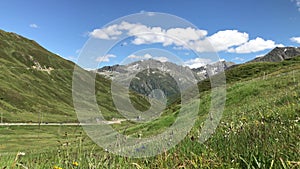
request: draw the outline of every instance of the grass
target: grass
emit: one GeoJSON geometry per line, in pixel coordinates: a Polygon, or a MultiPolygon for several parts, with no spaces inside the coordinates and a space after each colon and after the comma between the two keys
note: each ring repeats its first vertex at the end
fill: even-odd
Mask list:
{"type": "MultiPolygon", "coordinates": [[[[70,128],[65,130],[69,133],[67,139],[64,134],[58,135],[54,134],[50,137],[56,138],[51,141],[54,148],[47,147],[45,151],[37,151],[32,148],[26,151],[25,156],[20,157],[17,162],[30,168],[50,168],[56,166],[64,168],[77,168],[71,164],[75,161],[83,168],[177,168],[300,168],[300,118],[299,116],[300,106],[299,102],[300,98],[299,87],[300,77],[300,71],[290,71],[279,74],[274,72],[267,77],[269,78],[259,77],[254,79],[235,82],[227,86],[227,100],[226,105],[222,119],[214,135],[205,143],[201,144],[196,141],[203,122],[207,115],[210,99],[210,95],[209,91],[205,92],[201,95],[201,108],[199,112],[199,118],[190,133],[179,144],[167,151],[154,157],[137,159],[118,156],[109,153],[95,145],[89,141],[83,144],[80,140],[76,139],[81,131],[70,128]],[[68,146],[63,146],[59,143],[67,142],[67,140],[73,140],[75,143],[68,146]]],[[[127,122],[121,125],[116,125],[115,128],[121,131],[129,125],[127,135],[133,135],[138,132],[142,132],[144,137],[153,135],[164,129],[168,119],[175,115],[172,111],[164,113],[162,117],[155,121],[144,124],[134,124],[127,122]]],[[[0,160],[2,166],[10,166],[14,161],[16,153],[9,156],[4,156],[0,160]]],[[[35,131],[34,129],[21,127],[14,130],[24,134],[19,137],[26,140],[26,132],[35,131]]],[[[48,133],[58,129],[50,128],[42,133],[48,133]]],[[[16,140],[16,133],[11,133],[12,140],[16,140]]],[[[87,136],[83,132],[82,136],[85,140],[89,140],[87,136]]],[[[1,133],[1,135],[5,134],[8,139],[10,134],[1,133]]],[[[23,146],[19,143],[19,148],[23,146]]],[[[22,147],[26,150],[27,146],[22,147]]],[[[1,142],[5,142],[4,138],[1,142]]]]}

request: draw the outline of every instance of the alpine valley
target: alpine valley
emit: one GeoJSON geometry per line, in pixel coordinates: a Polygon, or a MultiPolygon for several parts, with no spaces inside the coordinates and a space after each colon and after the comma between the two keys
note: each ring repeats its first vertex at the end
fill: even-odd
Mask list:
{"type": "MultiPolygon", "coordinates": [[[[300,148],[300,49],[296,47],[277,47],[264,56],[255,59],[246,63],[240,64],[224,61],[217,62],[194,69],[168,62],[162,62],[152,59],[134,62],[126,65],[115,65],[103,67],[97,70],[89,71],[83,69],[71,61],[66,60],[44,48],[34,41],[13,33],[0,30],[0,113],[1,117],[0,134],[0,168],[89,168],[93,169],[100,168],[270,168],[300,168],[300,148]],[[107,125],[127,138],[150,138],[163,132],[175,123],[181,108],[180,89],[173,78],[185,71],[189,75],[178,78],[182,84],[196,83],[200,93],[195,99],[200,99],[200,105],[193,127],[180,142],[169,150],[150,158],[132,158],[111,154],[108,147],[103,148],[96,144],[83,129],[85,126],[78,125],[78,121],[74,106],[72,88],[73,90],[74,67],[88,76],[95,77],[95,96],[100,112],[104,117],[107,125]],[[130,81],[129,90],[130,100],[134,107],[142,112],[147,111],[151,105],[149,98],[166,99],[168,104],[159,116],[151,121],[140,122],[125,118],[116,107],[112,95],[111,86],[116,78],[120,84],[130,81]],[[213,135],[204,143],[198,142],[205,120],[214,118],[213,114],[209,114],[211,105],[216,103],[210,98],[219,93],[212,93],[210,79],[219,78],[222,72],[226,76],[226,101],[222,117],[213,135]],[[163,93],[153,93],[153,89],[160,89],[163,93]]],[[[171,134],[167,141],[171,142],[175,132],[171,134]]],[[[96,111],[88,108],[88,111],[98,115],[96,111]]],[[[134,151],[139,152],[144,151],[143,147],[134,151]]],[[[120,144],[126,140],[117,139],[120,144]]],[[[190,90],[188,86],[182,89],[190,90]]],[[[83,102],[82,106],[89,105],[83,102]]]]}

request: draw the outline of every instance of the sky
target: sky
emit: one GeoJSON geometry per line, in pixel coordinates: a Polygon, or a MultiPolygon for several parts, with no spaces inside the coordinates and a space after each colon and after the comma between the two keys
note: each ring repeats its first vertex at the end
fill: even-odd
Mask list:
{"type": "Polygon", "coordinates": [[[64,58],[78,63],[82,55],[86,54],[86,46],[89,45],[90,39],[94,39],[99,46],[110,43],[124,35],[126,39],[118,42],[109,52],[96,54],[92,61],[101,62],[102,66],[123,63],[129,60],[150,58],[162,61],[170,61],[177,57],[181,58],[181,63],[194,68],[213,60],[206,57],[215,54],[220,59],[237,63],[242,63],[263,55],[278,46],[300,46],[300,0],[200,0],[130,0],[126,1],[122,0],[80,1],[54,0],[29,0],[25,1],[15,0],[2,0],[1,4],[0,17],[0,29],[10,32],[14,32],[28,38],[36,41],[48,50],[64,58]],[[127,18],[133,14],[147,16],[142,19],[127,18]],[[175,16],[179,17],[181,24],[172,23],[175,16]],[[171,14],[164,20],[159,20],[166,14],[171,14]],[[155,18],[153,22],[148,21],[147,17],[155,18]],[[180,39],[180,43],[173,39],[180,39]],[[138,35],[141,30],[143,34],[138,35]],[[126,20],[118,19],[122,17],[126,20]],[[201,54],[206,55],[201,58],[201,54]]]}

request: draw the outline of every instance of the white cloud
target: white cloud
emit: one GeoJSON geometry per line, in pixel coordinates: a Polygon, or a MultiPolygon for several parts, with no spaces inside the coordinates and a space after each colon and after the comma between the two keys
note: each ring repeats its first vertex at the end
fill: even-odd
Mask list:
{"type": "Polygon", "coordinates": [[[247,33],[243,32],[243,33],[236,30],[222,30],[224,31],[220,31],[210,36],[209,36],[202,40],[194,41],[189,42],[189,47],[191,47],[191,49],[195,50],[198,52],[216,52],[225,51],[229,49],[231,47],[240,45],[248,41],[249,37],[249,35],[247,33]]]}
{"type": "Polygon", "coordinates": [[[273,48],[277,46],[284,46],[280,44],[275,44],[275,42],[271,40],[265,40],[259,37],[256,38],[249,41],[249,34],[245,32],[241,32],[237,30],[225,30],[219,31],[209,36],[206,30],[197,29],[189,27],[183,28],[174,28],[164,29],[160,27],[152,27],[148,26],[138,23],[131,23],[123,21],[119,24],[115,24],[101,29],[96,29],[88,34],[92,37],[106,40],[110,40],[119,38],[122,36],[132,36],[133,38],[131,43],[136,45],[149,44],[159,43],[164,46],[168,46],[173,45],[173,49],[181,50],[184,49],[189,49],[194,50],[198,52],[214,52],[227,51],[233,53],[251,53],[273,48]]]}
{"type": "MultiPolygon", "coordinates": [[[[189,27],[187,28],[172,28],[167,30],[166,33],[167,36],[172,38],[173,37],[177,39],[172,42],[178,45],[179,46],[183,44],[177,41],[179,40],[185,42],[183,43],[188,43],[192,41],[196,41],[201,39],[205,37],[207,35],[207,31],[205,30],[194,29],[194,28],[189,27]]],[[[168,42],[163,43],[166,45],[169,45],[168,42]]]]}
{"type": "Polygon", "coordinates": [[[179,46],[184,46],[190,42],[193,41],[199,40],[207,35],[207,31],[193,28],[189,27],[185,28],[176,28],[164,29],[160,27],[149,27],[145,25],[137,23],[122,22],[119,24],[115,24],[105,28],[100,29],[96,29],[89,33],[91,37],[108,40],[116,39],[122,35],[133,36],[135,37],[132,43],[137,45],[146,44],[161,43],[165,46],[171,45],[173,44],[179,46]]]}
{"type": "Polygon", "coordinates": [[[271,49],[277,47],[283,47],[283,45],[281,44],[275,44],[275,42],[271,40],[265,40],[259,37],[256,37],[258,38],[249,41],[243,44],[242,45],[235,48],[231,48],[228,50],[229,52],[240,53],[252,53],[262,51],[267,49],[271,49]]]}
{"type": "Polygon", "coordinates": [[[291,0],[291,2],[295,2],[297,7],[298,7],[298,11],[300,11],[300,0],[291,0]]]}
{"type": "Polygon", "coordinates": [[[152,58],[152,55],[148,54],[142,55],[144,56],[136,55],[132,54],[134,55],[129,55],[128,58],[135,59],[148,59],[152,58]]]}
{"type": "Polygon", "coordinates": [[[168,60],[168,58],[163,56],[152,56],[152,55],[147,53],[147,54],[140,56],[142,55],[132,55],[128,56],[128,58],[133,59],[143,60],[144,59],[153,59],[157,60],[161,62],[167,62],[168,60]]]}
{"type": "Polygon", "coordinates": [[[202,66],[206,65],[212,62],[210,59],[198,58],[194,58],[196,59],[187,60],[189,61],[184,62],[185,66],[187,66],[191,68],[198,68],[202,66]]]}
{"type": "Polygon", "coordinates": [[[244,33],[237,31],[239,30],[223,30],[225,31],[220,31],[216,33],[209,37],[208,38],[209,42],[212,44],[216,51],[224,51],[229,49],[229,47],[236,46],[240,45],[248,41],[249,37],[249,36],[247,33],[243,32],[244,33]]]}
{"type": "Polygon", "coordinates": [[[166,57],[154,57],[152,58],[161,62],[167,62],[168,60],[168,58],[166,57]]]}
{"type": "Polygon", "coordinates": [[[34,28],[38,28],[39,26],[38,25],[33,23],[34,24],[30,24],[29,27],[34,28]]]}
{"type": "Polygon", "coordinates": [[[108,55],[98,57],[96,60],[98,62],[109,62],[110,60],[110,58],[115,58],[116,56],[112,54],[106,54],[108,55]]]}
{"type": "Polygon", "coordinates": [[[136,37],[132,42],[133,44],[137,45],[148,44],[159,43],[163,43],[167,40],[166,39],[163,34],[146,32],[144,34],[140,34],[136,35],[136,37]]]}
{"type": "Polygon", "coordinates": [[[119,30],[118,29],[118,25],[112,25],[108,27],[103,29],[96,29],[89,33],[90,35],[91,36],[96,38],[109,40],[110,39],[116,39],[118,35],[120,35],[123,33],[119,30]]]}
{"type": "Polygon", "coordinates": [[[244,61],[245,59],[240,57],[236,57],[232,60],[237,61],[244,61]]]}
{"type": "Polygon", "coordinates": [[[199,40],[207,35],[207,31],[203,30],[200,30],[189,27],[185,28],[177,28],[163,29],[160,27],[147,27],[144,25],[137,25],[133,26],[131,23],[132,29],[128,30],[128,35],[132,36],[136,36],[132,43],[138,45],[145,44],[162,43],[164,47],[165,46],[173,45],[180,46],[186,46],[189,42],[199,40]]]}
{"type": "Polygon", "coordinates": [[[292,41],[293,42],[300,43],[300,37],[293,37],[289,39],[292,41]]]}

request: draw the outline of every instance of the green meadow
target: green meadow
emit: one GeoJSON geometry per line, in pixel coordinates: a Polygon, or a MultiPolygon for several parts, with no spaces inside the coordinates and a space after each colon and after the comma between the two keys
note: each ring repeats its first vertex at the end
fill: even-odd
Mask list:
{"type": "MultiPolygon", "coordinates": [[[[94,168],[300,168],[300,162],[300,84],[299,57],[294,59],[278,63],[252,63],[238,66],[226,72],[227,83],[226,104],[221,121],[215,132],[205,143],[201,144],[197,141],[203,122],[207,117],[210,103],[210,89],[203,90],[200,95],[200,108],[195,125],[186,137],[176,146],[156,156],[148,158],[132,158],[115,155],[105,151],[90,140],[81,127],[69,126],[24,126],[0,127],[0,149],[3,153],[0,157],[0,163],[2,168],[94,168]],[[25,155],[17,154],[24,151],[25,155]]],[[[143,132],[143,136],[148,137],[164,130],[176,119],[176,113],[180,108],[176,103],[168,107],[161,117],[148,123],[141,123],[125,122],[113,125],[115,129],[121,132],[126,128],[126,134],[135,137],[137,133],[143,132]]],[[[200,83],[199,88],[206,83],[200,83]]]]}

